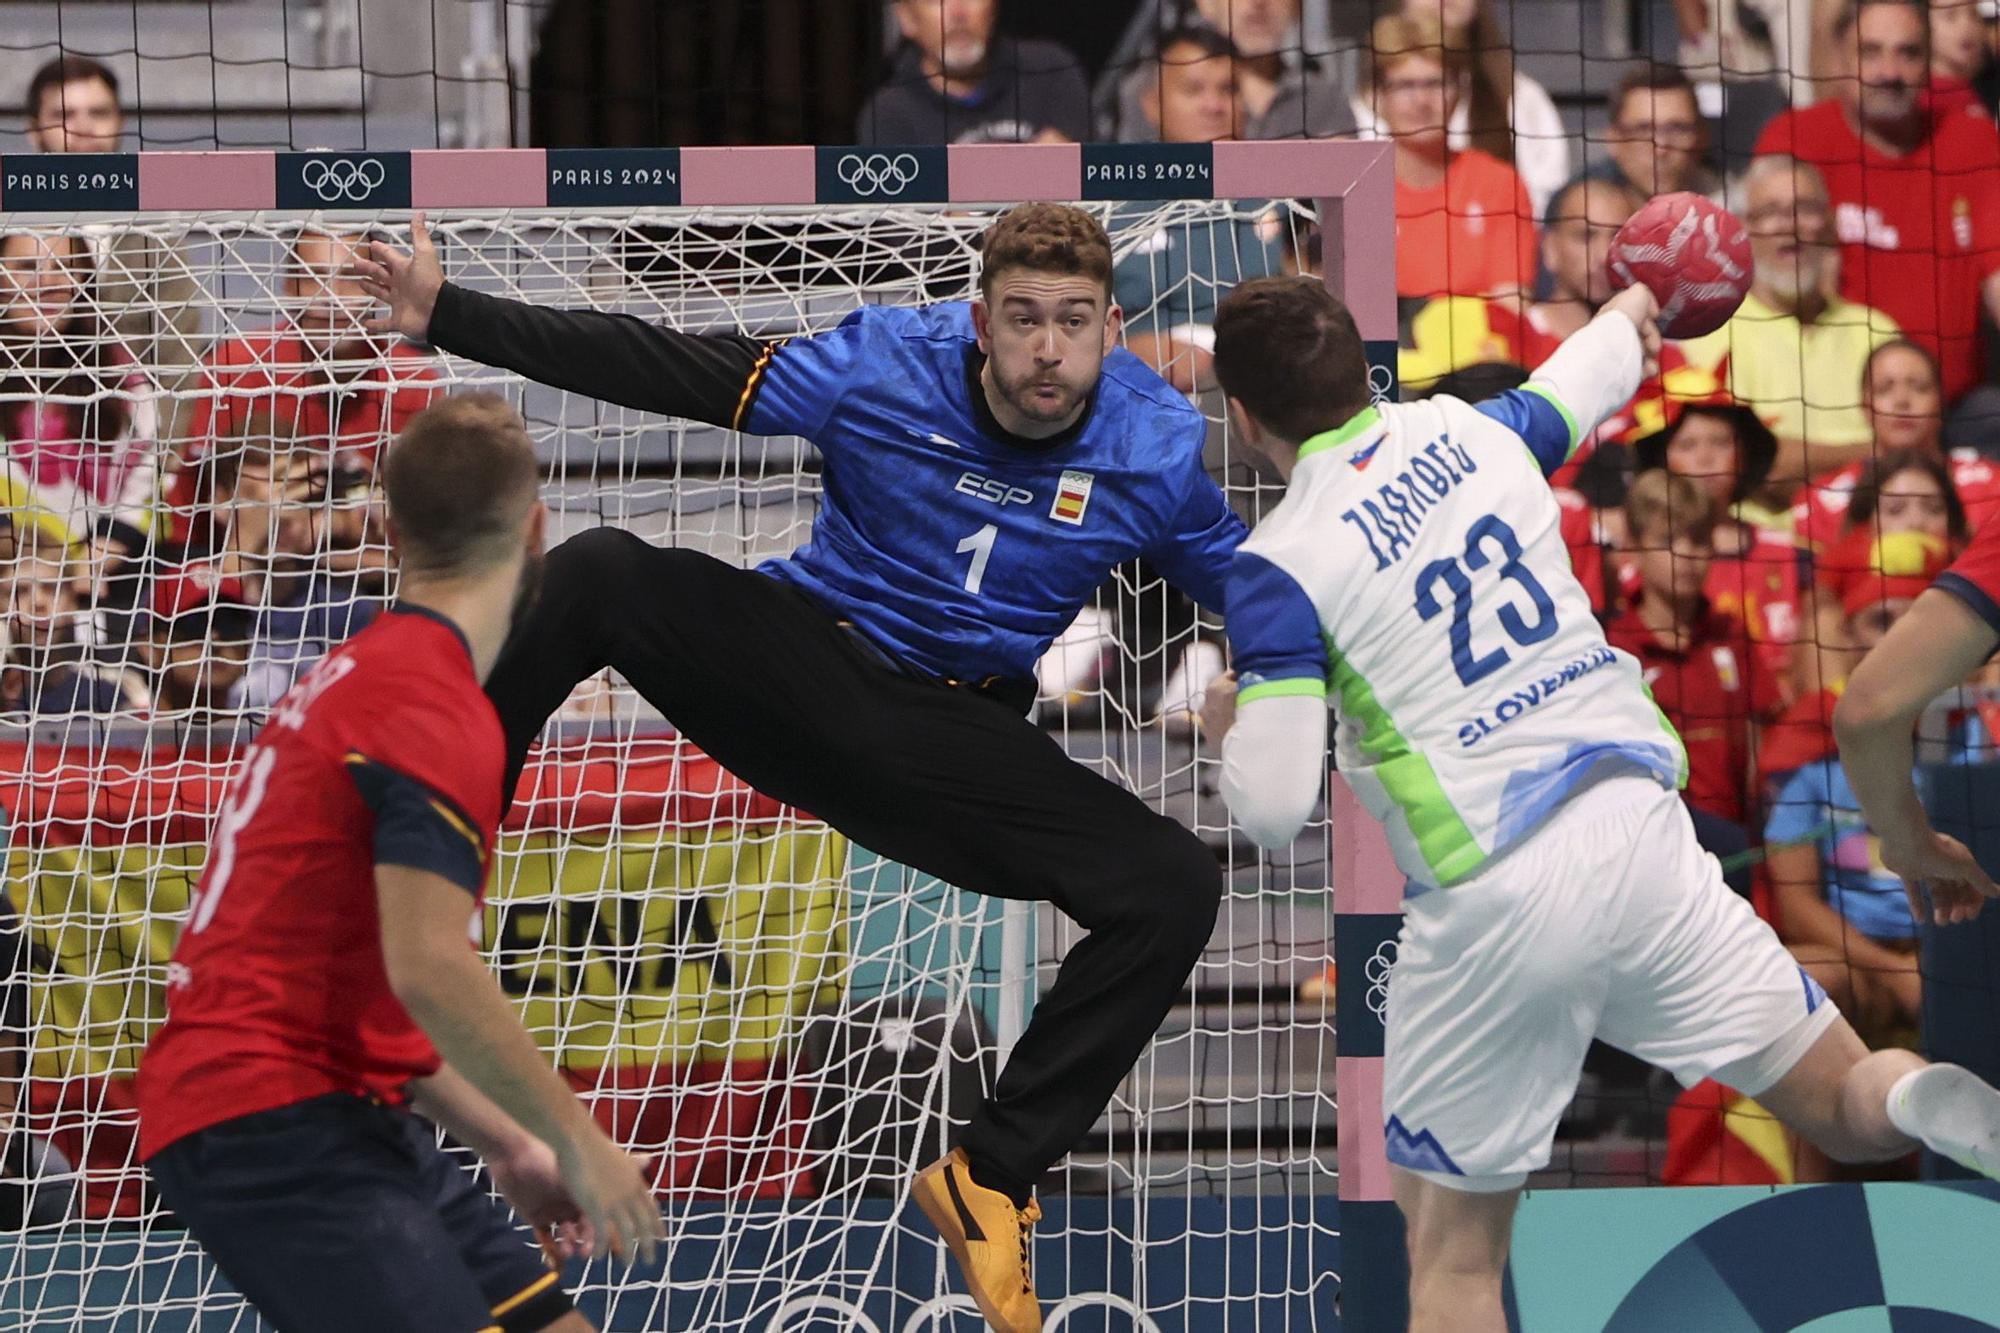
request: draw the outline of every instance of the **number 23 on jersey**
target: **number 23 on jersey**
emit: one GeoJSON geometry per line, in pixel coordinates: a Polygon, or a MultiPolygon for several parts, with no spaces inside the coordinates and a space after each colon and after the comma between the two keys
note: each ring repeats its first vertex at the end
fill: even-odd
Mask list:
{"type": "Polygon", "coordinates": [[[1505,646],[1495,646],[1483,654],[1475,655],[1471,619],[1474,598],[1470,573],[1484,570],[1499,557],[1498,576],[1515,584],[1527,598],[1534,618],[1525,616],[1518,602],[1511,600],[1501,605],[1496,618],[1514,643],[1525,647],[1545,641],[1559,628],[1554,604],[1545,588],[1522,561],[1523,551],[1513,527],[1492,513],[1478,519],[1468,531],[1463,555],[1433,560],[1417,574],[1415,608],[1420,618],[1427,622],[1443,613],[1439,584],[1449,591],[1451,608],[1449,637],[1452,665],[1462,684],[1472,686],[1512,660],[1505,646]]]}

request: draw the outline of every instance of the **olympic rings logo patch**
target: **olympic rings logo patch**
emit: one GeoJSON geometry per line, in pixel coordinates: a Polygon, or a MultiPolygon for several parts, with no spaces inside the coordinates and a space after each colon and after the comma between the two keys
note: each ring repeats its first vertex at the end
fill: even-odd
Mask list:
{"type": "Polygon", "coordinates": [[[1378,1018],[1385,1018],[1389,984],[1399,952],[1398,940],[1388,939],[1382,942],[1364,966],[1364,978],[1367,984],[1366,1007],[1378,1018]]]}
{"type": "Polygon", "coordinates": [[[876,153],[870,154],[850,153],[843,155],[836,164],[836,175],[841,184],[859,197],[896,197],[917,180],[921,164],[913,154],[905,152],[896,154],[876,153]]]}
{"type": "Polygon", "coordinates": [[[301,167],[300,182],[322,201],[331,204],[341,202],[363,203],[386,182],[386,170],[380,159],[308,158],[301,167]]]}

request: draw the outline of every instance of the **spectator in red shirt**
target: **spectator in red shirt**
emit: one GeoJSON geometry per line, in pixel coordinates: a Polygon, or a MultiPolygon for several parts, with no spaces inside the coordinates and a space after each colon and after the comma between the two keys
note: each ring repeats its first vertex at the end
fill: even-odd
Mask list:
{"type": "MultiPolygon", "coordinates": [[[[1942,444],[1942,397],[1938,365],[1926,349],[1906,339],[1894,339],[1872,351],[1863,369],[1863,408],[1873,430],[1873,456],[1896,450],[1918,450],[1947,462],[1970,529],[1975,531],[2000,508],[2000,469],[1974,449],[1960,448],[1946,452],[1942,444]]],[[[1800,547],[1814,551],[1825,550],[1842,532],[1851,498],[1864,473],[1864,463],[1858,461],[1814,479],[1801,494],[1793,509],[1794,530],[1800,547]]]]}
{"type": "Polygon", "coordinates": [[[1377,20],[1373,30],[1372,80],[1384,126],[1395,144],[1397,239],[1397,289],[1399,297],[1427,299],[1440,295],[1503,295],[1531,288],[1535,270],[1534,215],[1525,186],[1513,167],[1478,149],[1452,150],[1446,129],[1463,85],[1465,51],[1446,48],[1438,21],[1394,14],[1377,20]]]}
{"type": "MultiPolygon", "coordinates": [[[[1692,480],[1708,492],[1719,512],[1713,535],[1714,558],[1709,564],[1704,591],[1713,608],[1739,622],[1764,667],[1789,691],[1796,674],[1794,659],[1800,635],[1798,556],[1788,536],[1742,518],[1739,507],[1765,483],[1777,451],[1776,438],[1750,408],[1721,398],[1679,405],[1670,427],[1635,443],[1634,464],[1642,472],[1658,467],[1692,480]]],[[[1627,591],[1631,570],[1624,570],[1627,591]]]]}
{"type": "Polygon", "coordinates": [[[1729,826],[1706,837],[1733,851],[1747,847],[1752,811],[1752,764],[1755,725],[1773,715],[1781,703],[1778,681],[1752,646],[1740,620],[1716,608],[1704,591],[1721,511],[1710,492],[1691,479],[1658,469],[1641,473],[1631,484],[1624,506],[1624,554],[1637,572],[1638,589],[1627,609],[1606,628],[1608,642],[1637,658],[1656,702],[1680,734],[1688,759],[1687,804],[1700,815],[1729,826]]]}
{"type": "Polygon", "coordinates": [[[1917,533],[1951,551],[1962,550],[1970,536],[1970,522],[1948,461],[1931,448],[1907,447],[1889,450],[1869,462],[1849,493],[1844,493],[1839,538],[1814,560],[1810,618],[1815,627],[1813,643],[1848,648],[1845,613],[1840,603],[1839,586],[1853,575],[1842,560],[1873,558],[1871,548],[1851,537],[1859,529],[1878,539],[1900,533],[1917,533]]]}
{"type": "Polygon", "coordinates": [[[1946,544],[1953,552],[1963,548],[1970,536],[1970,522],[1948,464],[1933,452],[1920,449],[1891,450],[1872,461],[1854,491],[1847,513],[1846,530],[1872,526],[1878,537],[1900,532],[1918,532],[1946,544]]]}
{"type": "MultiPolygon", "coordinates": [[[[288,318],[284,323],[220,344],[205,362],[203,393],[193,412],[187,443],[187,462],[199,462],[223,440],[243,439],[245,423],[254,412],[268,413],[291,439],[315,451],[325,466],[372,471],[377,454],[409,421],[443,391],[436,371],[424,353],[401,343],[386,352],[363,328],[371,303],[357,280],[343,275],[365,236],[307,228],[292,241],[283,289],[288,318]]],[[[205,499],[194,490],[198,469],[183,467],[170,491],[176,537],[187,537],[194,510],[205,499]]]]}
{"type": "MultiPolygon", "coordinates": [[[[1959,403],[1980,380],[1979,316],[1982,300],[1988,311],[2000,313],[2000,137],[1991,121],[1972,113],[1940,111],[1928,105],[1929,12],[1921,0],[1862,0],[1844,11],[1834,33],[1848,76],[1836,82],[1837,97],[1775,118],[1758,141],[1758,153],[1788,153],[1819,166],[1827,180],[1843,255],[1842,293],[1847,299],[1884,310],[1911,337],[1939,358],[1947,403],[1959,403]]],[[[1967,413],[1985,413],[1980,400],[1966,405],[1967,413]]]]}

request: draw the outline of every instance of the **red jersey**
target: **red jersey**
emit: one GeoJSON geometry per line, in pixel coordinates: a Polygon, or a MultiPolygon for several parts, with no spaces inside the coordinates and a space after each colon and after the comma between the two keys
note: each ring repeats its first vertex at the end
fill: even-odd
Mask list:
{"type": "Polygon", "coordinates": [[[1754,525],[1744,525],[1751,539],[1742,553],[1715,556],[1704,583],[1704,594],[1718,614],[1738,622],[1764,669],[1781,681],[1790,675],[1792,647],[1803,637],[1800,584],[1800,555],[1788,536],[1754,525]]]}
{"type": "MultiPolygon", "coordinates": [[[[341,466],[372,469],[380,450],[404,428],[408,420],[440,396],[444,387],[427,355],[399,344],[375,366],[338,385],[328,384],[305,340],[295,330],[281,327],[253,332],[218,346],[204,363],[201,388],[186,430],[189,463],[204,458],[220,441],[242,437],[253,413],[267,412],[304,442],[337,452],[341,466]]],[[[183,467],[173,478],[168,491],[176,538],[186,538],[191,507],[204,498],[195,493],[195,468],[183,467]]]]}
{"type": "Polygon", "coordinates": [[[1536,227],[1528,193],[1514,167],[1475,148],[1453,153],[1439,185],[1424,189],[1395,184],[1397,289],[1398,297],[1433,297],[1446,294],[1481,295],[1505,289],[1531,290],[1536,272],[1536,227]]]}
{"type": "Polygon", "coordinates": [[[1783,112],[1766,127],[1756,146],[1757,154],[1790,153],[1819,167],[1826,179],[1842,249],[1842,296],[1892,315],[1907,336],[1930,349],[1939,359],[1946,399],[1955,400],[1981,378],[1979,330],[1983,280],[2000,268],[2000,134],[1990,120],[1973,112],[1932,110],[1928,138],[1907,156],[1892,157],[1863,142],[1837,100],[1783,112]]]}
{"type": "MultiPolygon", "coordinates": [[[[1789,674],[1791,650],[1802,634],[1799,583],[1799,553],[1786,536],[1744,523],[1749,545],[1740,553],[1713,557],[1702,590],[1715,614],[1736,622],[1764,672],[1781,681],[1789,674]]],[[[1614,608],[1631,606],[1639,595],[1639,577],[1636,564],[1609,551],[1600,528],[1583,498],[1571,492],[1556,492],[1562,508],[1561,533],[1579,581],[1590,597],[1593,611],[1601,615],[1614,608]],[[1608,587],[1605,557],[1611,557],[1608,587]]]]}
{"type": "Polygon", "coordinates": [[[1606,626],[1607,641],[1637,658],[1656,703],[1678,730],[1687,755],[1689,775],[1685,795],[1691,805],[1734,823],[1746,824],[1750,816],[1751,724],[1774,715],[1782,703],[1777,680],[1754,651],[1740,621],[1705,606],[1685,651],[1662,644],[1640,618],[1637,604],[1606,626]]]}
{"type": "Polygon", "coordinates": [[[2000,633],[2000,524],[1993,524],[1975,537],[1947,570],[1935,579],[1931,586],[1957,597],[2000,633]]]}
{"type": "Polygon", "coordinates": [[[383,959],[374,869],[379,862],[434,870],[469,888],[468,910],[477,914],[500,812],[505,750],[500,722],[477,681],[467,643],[449,622],[421,610],[393,608],[321,662],[285,697],[244,757],[220,812],[213,845],[169,968],[166,1021],[150,1042],[136,1078],[142,1160],[186,1135],[230,1119],[339,1091],[400,1101],[404,1084],[436,1071],[440,1057],[391,991],[383,959]]]}
{"type": "MultiPolygon", "coordinates": [[[[1824,550],[1841,537],[1853,492],[1863,473],[1863,463],[1857,462],[1818,477],[1810,482],[1792,508],[1797,544],[1813,551],[1824,550]]],[[[1953,482],[1966,513],[1969,528],[1976,533],[2000,508],[2000,469],[1973,449],[1950,450],[1948,461],[1953,482]]]]}

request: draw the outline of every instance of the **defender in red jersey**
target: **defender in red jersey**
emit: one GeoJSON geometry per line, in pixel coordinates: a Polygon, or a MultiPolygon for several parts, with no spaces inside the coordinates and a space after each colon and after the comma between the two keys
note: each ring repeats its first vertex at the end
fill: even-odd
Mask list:
{"type": "Polygon", "coordinates": [[[1923,96],[1928,80],[1928,7],[1910,0],[1865,0],[1846,9],[1836,35],[1848,67],[1834,98],[1780,114],[1766,127],[1755,148],[1758,154],[1785,153],[1818,166],[1826,181],[1842,248],[1841,293],[1845,299],[1881,309],[1940,360],[1947,400],[1959,400],[1980,378],[1979,315],[1982,303],[2000,319],[2000,132],[1981,114],[1933,108],[1923,96]]]}
{"type": "Polygon", "coordinates": [[[220,813],[210,856],[168,971],[168,1014],[139,1067],[140,1151],[162,1196],[237,1287],[285,1333],[363,1329],[429,1333],[589,1329],[522,1231],[437,1144],[433,1121],[484,1158],[502,1192],[556,1257],[603,1248],[649,1252],[663,1225],[638,1164],[608,1140],[540,1054],[466,938],[475,930],[500,811],[505,755],[500,721],[481,687],[538,568],[544,524],[533,452],[519,419],[499,398],[476,394],[422,412],[392,449],[385,477],[403,599],[355,639],[328,655],[279,705],[247,754],[220,813]]]}
{"type": "Polygon", "coordinates": [[[1961,841],[1934,830],[1915,790],[1913,730],[1918,717],[1933,700],[1963,681],[2000,651],[2000,522],[1980,528],[1965,551],[1922,594],[1852,673],[1833,715],[1843,765],[1870,829],[1878,836],[1882,865],[1903,879],[1914,913],[1943,925],[1972,920],[2000,889],[1961,841]]]}

